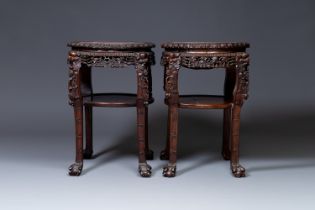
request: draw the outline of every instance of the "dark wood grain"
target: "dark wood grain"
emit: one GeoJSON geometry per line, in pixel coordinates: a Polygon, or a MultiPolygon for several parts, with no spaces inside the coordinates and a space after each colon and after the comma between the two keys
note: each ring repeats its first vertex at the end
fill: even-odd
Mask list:
{"type": "Polygon", "coordinates": [[[233,106],[232,105],[232,101],[226,101],[224,98],[224,96],[208,95],[181,95],[179,98],[179,105],[178,103],[179,108],[194,109],[222,109],[233,106]]]}
{"type": "MultiPolygon", "coordinates": [[[[88,106],[103,107],[136,107],[137,105],[137,94],[123,93],[95,93],[97,94],[93,94],[90,98],[90,96],[84,98],[84,105],[88,106]]],[[[153,103],[153,98],[149,98],[151,99],[148,102],[149,104],[153,103]]]]}

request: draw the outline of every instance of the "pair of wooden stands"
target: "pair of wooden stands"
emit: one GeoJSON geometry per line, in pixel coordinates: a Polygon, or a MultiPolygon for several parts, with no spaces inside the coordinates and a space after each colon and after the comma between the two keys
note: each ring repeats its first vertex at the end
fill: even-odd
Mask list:
{"type": "MultiPolygon", "coordinates": [[[[247,98],[249,78],[248,74],[249,56],[245,49],[249,47],[248,43],[177,42],[169,42],[161,45],[164,50],[161,61],[164,68],[164,80],[165,102],[168,106],[168,126],[166,147],[161,153],[160,159],[170,161],[163,169],[163,176],[168,177],[174,177],[176,173],[176,164],[178,133],[178,116],[179,108],[188,109],[224,109],[224,121],[222,155],[225,160],[230,160],[231,171],[235,177],[245,177],[245,170],[239,163],[239,142],[240,114],[243,103],[247,98]],[[190,69],[205,69],[222,68],[226,70],[224,89],[224,95],[220,96],[215,95],[179,95],[178,84],[178,74],[181,66],[190,69]]],[[[69,167],[69,174],[73,176],[80,176],[83,166],[83,158],[88,159],[93,157],[92,134],[92,119],[93,107],[137,107],[137,134],[139,158],[139,174],[143,177],[151,177],[151,168],[147,161],[153,159],[153,151],[149,149],[148,140],[148,105],[153,102],[151,68],[154,63],[154,54],[152,49],[156,46],[152,43],[118,42],[72,42],[67,45],[72,48],[68,55],[69,71],[69,95],[70,103],[74,108],[76,143],[76,154],[75,163],[69,167]],[[128,66],[134,66],[137,74],[137,94],[123,93],[116,94],[110,93],[93,93],[91,73],[92,67],[103,67],[122,68],[128,66]],[[84,146],[83,133],[85,133],[85,149],[84,146]]]]}

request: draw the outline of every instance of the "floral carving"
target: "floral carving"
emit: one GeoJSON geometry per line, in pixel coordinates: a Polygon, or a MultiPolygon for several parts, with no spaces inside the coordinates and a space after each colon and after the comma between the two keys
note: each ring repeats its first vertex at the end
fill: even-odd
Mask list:
{"type": "Polygon", "coordinates": [[[180,68],[180,63],[181,59],[180,58],[179,53],[172,53],[168,54],[163,54],[162,61],[162,62],[165,66],[165,76],[164,85],[165,95],[166,99],[168,99],[172,96],[170,95],[177,95],[178,93],[178,72],[180,68]]]}
{"type": "Polygon", "coordinates": [[[135,63],[137,73],[138,81],[138,90],[142,92],[142,94],[141,95],[147,105],[152,97],[151,86],[151,73],[149,68],[150,62],[150,55],[145,53],[140,53],[136,55],[136,65],[135,63]]]}
{"type": "Polygon", "coordinates": [[[248,98],[249,82],[249,73],[248,69],[249,61],[249,56],[247,53],[243,53],[237,56],[237,61],[236,68],[237,72],[238,84],[236,92],[236,103],[238,104],[242,104],[244,100],[248,98]]]}
{"type": "MultiPolygon", "coordinates": [[[[121,68],[126,67],[132,65],[136,65],[138,61],[137,60],[137,54],[139,53],[119,52],[106,52],[92,51],[94,52],[86,51],[71,51],[74,53],[81,59],[81,63],[86,65],[89,67],[102,67],[121,68]]],[[[148,57],[147,62],[149,62],[149,64],[154,64],[154,56],[153,52],[148,52],[148,57]]]]}
{"type": "Polygon", "coordinates": [[[69,93],[70,105],[74,105],[74,100],[80,98],[79,79],[79,72],[81,65],[85,65],[91,67],[105,67],[120,68],[125,67],[131,65],[136,65],[137,75],[139,79],[139,87],[142,92],[142,96],[145,101],[145,103],[149,103],[149,101],[152,97],[151,78],[150,64],[154,64],[154,55],[152,52],[144,53],[123,53],[118,52],[113,53],[109,52],[87,52],[71,51],[68,58],[69,70],[69,78],[68,87],[69,93]]]}
{"type": "Polygon", "coordinates": [[[90,56],[82,55],[81,58],[82,63],[86,64],[88,66],[103,67],[108,66],[106,67],[116,68],[120,68],[125,67],[129,65],[134,65],[136,61],[135,57],[133,56],[90,56]]]}
{"type": "Polygon", "coordinates": [[[75,54],[76,53],[70,52],[68,57],[69,71],[68,91],[69,93],[69,103],[70,105],[74,105],[74,101],[79,98],[80,98],[80,94],[79,85],[80,84],[79,77],[79,71],[81,67],[81,62],[80,58],[75,54]]]}
{"type": "Polygon", "coordinates": [[[181,59],[181,65],[188,68],[195,69],[203,69],[220,68],[224,68],[232,66],[236,65],[235,64],[235,56],[197,56],[192,55],[188,56],[182,56],[181,59]]]}

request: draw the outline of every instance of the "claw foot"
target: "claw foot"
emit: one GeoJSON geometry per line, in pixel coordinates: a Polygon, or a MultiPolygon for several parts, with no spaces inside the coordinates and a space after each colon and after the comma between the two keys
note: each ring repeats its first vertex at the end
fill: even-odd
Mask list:
{"type": "Polygon", "coordinates": [[[93,157],[92,158],[93,151],[91,150],[84,150],[83,153],[84,159],[92,159],[93,157]]]}
{"type": "Polygon", "coordinates": [[[231,165],[231,169],[234,176],[238,178],[243,177],[245,177],[245,168],[240,165],[241,164],[237,164],[235,165],[231,165]]]}
{"type": "Polygon", "coordinates": [[[163,168],[163,176],[166,177],[175,177],[176,173],[176,165],[174,165],[168,164],[167,166],[163,168]]]}
{"type": "Polygon", "coordinates": [[[148,150],[146,153],[146,159],[149,160],[153,160],[154,158],[154,152],[152,150],[148,150]]]}
{"type": "Polygon", "coordinates": [[[169,154],[166,150],[162,150],[160,154],[160,159],[163,160],[169,160],[169,154]]]}
{"type": "Polygon", "coordinates": [[[70,166],[69,169],[69,175],[72,176],[79,176],[81,173],[83,167],[83,163],[81,162],[76,162],[70,166]]]}
{"type": "Polygon", "coordinates": [[[139,170],[138,168],[140,176],[145,177],[150,177],[151,175],[151,169],[152,169],[150,165],[146,163],[140,163],[139,166],[139,170]]]}

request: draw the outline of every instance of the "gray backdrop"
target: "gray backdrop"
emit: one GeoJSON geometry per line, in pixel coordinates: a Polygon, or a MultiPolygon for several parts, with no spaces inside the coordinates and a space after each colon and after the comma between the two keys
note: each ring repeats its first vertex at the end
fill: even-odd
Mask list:
{"type": "MultiPolygon", "coordinates": [[[[113,205],[112,209],[143,209],[148,206],[153,209],[160,209],[165,205],[175,209],[210,209],[227,209],[241,207],[242,198],[252,208],[266,208],[270,203],[294,209],[300,204],[305,204],[305,209],[315,209],[308,196],[314,194],[315,150],[314,138],[315,102],[313,94],[315,89],[313,64],[315,49],[315,4],[313,0],[287,1],[214,0],[150,1],[146,0],[124,1],[119,0],[87,1],[32,1],[0,0],[0,42],[1,64],[0,91],[1,98],[0,121],[0,176],[4,183],[0,190],[1,204],[8,209],[40,209],[54,198],[54,203],[50,208],[67,209],[75,202],[76,208],[87,206],[104,207],[113,205]],[[250,86],[250,97],[243,107],[241,137],[241,156],[250,176],[240,181],[230,176],[228,163],[220,159],[222,111],[180,111],[180,129],[178,177],[169,180],[161,178],[161,168],[165,164],[156,157],[163,147],[165,140],[166,107],[163,103],[163,72],[159,62],[161,54],[160,43],[167,41],[245,41],[251,43],[250,86]],[[68,73],[66,61],[68,49],[65,44],[72,40],[139,41],[151,41],[158,45],[155,49],[157,64],[153,68],[153,95],[156,101],[150,108],[150,142],[155,151],[154,172],[152,179],[140,179],[136,172],[135,109],[95,109],[95,151],[99,157],[85,163],[86,172],[79,179],[66,176],[66,168],[74,159],[74,136],[73,111],[67,104],[67,85],[68,73]],[[77,197],[87,199],[87,203],[76,202],[77,197]],[[280,193],[275,196],[275,189],[279,189],[280,193]],[[126,202],[116,201],[120,198],[126,202]]],[[[195,72],[183,70],[180,75],[180,88],[183,93],[222,93],[224,72],[219,70],[195,72]]],[[[132,68],[123,70],[96,69],[93,76],[95,91],[135,91],[136,75],[132,68]]]]}

